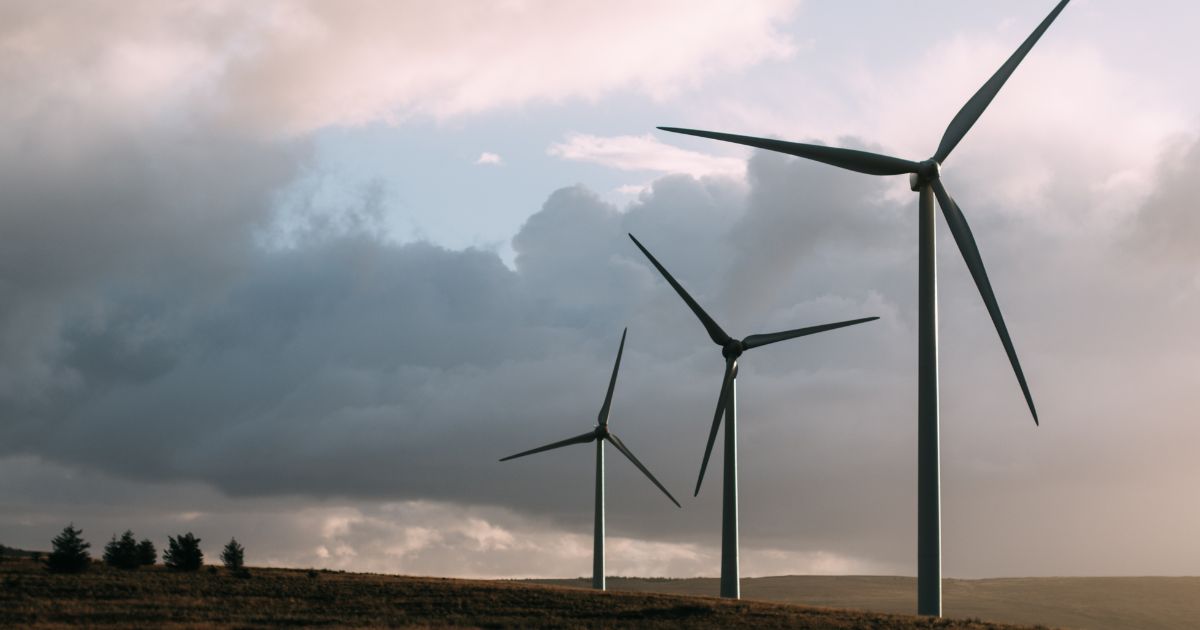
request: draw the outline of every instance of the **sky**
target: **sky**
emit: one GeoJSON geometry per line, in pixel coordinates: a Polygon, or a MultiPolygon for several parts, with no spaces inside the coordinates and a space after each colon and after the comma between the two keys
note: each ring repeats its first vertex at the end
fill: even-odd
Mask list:
{"type": "MultiPolygon", "coordinates": [[[[590,574],[593,465],[589,446],[499,463],[499,457],[586,431],[594,424],[623,327],[629,334],[610,426],[684,505],[678,510],[612,448],[608,450],[608,574],[706,577],[719,574],[719,471],[691,498],[721,377],[722,359],[696,320],[625,235],[633,232],[735,337],[873,315],[879,321],[759,349],[742,358],[738,380],[742,574],[914,574],[916,570],[916,203],[904,177],[881,178],[654,129],[665,124],[862,148],[919,160],[933,152],[947,122],[1053,6],[1049,0],[1003,2],[770,0],[755,3],[506,1],[490,3],[345,2],[14,2],[0,5],[0,543],[39,550],[68,522],[81,527],[95,549],[126,528],[157,541],[192,530],[211,559],[230,536],[245,544],[248,564],[465,577],[572,577],[590,574]]],[[[939,218],[943,565],[946,576],[1195,575],[1200,569],[1199,457],[1200,320],[1200,87],[1192,79],[1200,5],[1074,0],[1047,32],[943,168],[943,180],[970,221],[1042,419],[1035,427],[971,278],[939,218]]]]}

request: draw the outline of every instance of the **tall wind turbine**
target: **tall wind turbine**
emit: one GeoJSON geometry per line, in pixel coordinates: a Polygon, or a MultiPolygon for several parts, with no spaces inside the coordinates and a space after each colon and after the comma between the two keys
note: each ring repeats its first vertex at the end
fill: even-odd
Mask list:
{"type": "Polygon", "coordinates": [[[892,175],[909,174],[911,190],[919,193],[918,461],[918,614],[941,616],[941,577],[939,427],[935,221],[935,196],[956,243],[976,284],[1006,352],[1035,423],[1038,418],[1026,381],[981,259],[975,240],[962,212],[941,182],[941,165],[978,119],[1022,60],[1070,0],[1061,0],[1017,50],[970,99],[950,122],[933,157],[921,162],[856,150],[680,128],[659,127],[666,131],[710,138],[788,154],[871,175],[892,175]]]}
{"type": "Polygon", "coordinates": [[[604,477],[604,441],[609,441],[620,452],[624,455],[662,491],[677,507],[681,507],[679,503],[636,457],[615,434],[609,431],[608,426],[611,404],[624,347],[627,331],[627,327],[623,332],[618,352],[605,398],[598,417],[598,423],[595,429],[577,436],[502,458],[501,462],[571,445],[596,442],[596,469],[595,492],[593,580],[593,589],[605,590],[604,532],[605,522],[604,477]]]}
{"type": "Polygon", "coordinates": [[[739,357],[748,349],[879,319],[870,317],[773,333],[751,335],[741,340],[735,339],[726,333],[699,305],[644,246],[630,233],[631,239],[695,314],[714,342],[721,347],[726,365],[716,408],[694,494],[698,494],[723,416],[726,421],[724,436],[724,468],[720,597],[740,598],[738,528],[736,396],[736,381],[739,357]]]}

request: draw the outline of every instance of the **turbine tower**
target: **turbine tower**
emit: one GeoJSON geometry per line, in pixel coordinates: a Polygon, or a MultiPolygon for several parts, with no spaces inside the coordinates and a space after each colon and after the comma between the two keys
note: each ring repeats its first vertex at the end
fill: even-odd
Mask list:
{"type": "Polygon", "coordinates": [[[746,350],[786,340],[875,320],[879,317],[870,317],[773,333],[752,335],[740,340],[732,338],[717,324],[639,241],[630,233],[630,238],[679,295],[700,321],[713,341],[721,347],[726,364],[718,400],[694,494],[698,495],[721,422],[723,414],[726,422],[724,437],[724,471],[722,525],[722,551],[720,593],[721,597],[740,598],[738,525],[737,478],[736,380],[739,358],[746,350]]]}
{"type": "Polygon", "coordinates": [[[598,417],[598,423],[595,429],[577,436],[502,458],[501,462],[571,445],[596,442],[596,462],[593,571],[593,589],[605,590],[604,530],[605,525],[604,476],[604,441],[608,441],[654,483],[677,507],[681,507],[679,503],[636,457],[615,434],[609,431],[608,426],[611,404],[624,347],[627,331],[627,327],[623,332],[618,352],[605,398],[598,417]]]}
{"type": "Polygon", "coordinates": [[[972,233],[962,212],[941,182],[941,165],[978,119],[1022,60],[1070,0],[1061,0],[1017,50],[967,102],[950,122],[933,156],[922,163],[863,151],[704,131],[667,127],[661,130],[721,140],[788,154],[871,175],[892,175],[909,174],[911,190],[919,193],[919,237],[918,428],[918,614],[941,616],[941,575],[939,417],[935,226],[935,197],[990,315],[1036,425],[1038,418],[1032,398],[972,233]]]}

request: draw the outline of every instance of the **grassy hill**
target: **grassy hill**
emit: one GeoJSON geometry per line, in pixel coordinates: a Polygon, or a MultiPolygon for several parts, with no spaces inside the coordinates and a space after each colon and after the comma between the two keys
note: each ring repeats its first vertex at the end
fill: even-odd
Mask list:
{"type": "Polygon", "coordinates": [[[307,625],[342,627],[496,628],[814,628],[897,630],[921,628],[956,628],[987,629],[1012,627],[969,620],[933,619],[752,601],[731,602],[707,597],[625,592],[596,593],[583,589],[518,582],[445,579],[280,569],[252,569],[250,578],[239,578],[217,570],[182,575],[156,567],[129,572],[98,566],[81,575],[51,575],[29,559],[0,562],[0,627],[55,628],[72,625],[95,627],[277,627],[307,625]]]}
{"type": "MultiPolygon", "coordinates": [[[[1138,629],[1200,629],[1200,577],[1069,577],[1065,578],[1013,578],[973,580],[947,579],[943,583],[944,611],[947,615],[1021,624],[1042,623],[1050,626],[1099,630],[1138,629]]],[[[876,576],[782,576],[742,579],[742,595],[750,599],[895,613],[910,613],[916,609],[916,578],[876,576]]],[[[714,596],[719,592],[719,582],[716,578],[668,579],[608,578],[609,590],[714,596]]],[[[589,582],[582,580],[542,580],[538,583],[583,587],[589,582]]]]}
{"type": "Polygon", "coordinates": [[[45,555],[45,552],[32,551],[9,547],[8,547],[0,543],[0,560],[15,558],[33,558],[45,555]]]}

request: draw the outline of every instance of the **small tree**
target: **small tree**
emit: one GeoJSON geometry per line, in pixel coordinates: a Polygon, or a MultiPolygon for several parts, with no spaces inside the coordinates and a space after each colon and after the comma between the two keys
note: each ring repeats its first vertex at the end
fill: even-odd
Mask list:
{"type": "Polygon", "coordinates": [[[168,548],[163,555],[164,564],[170,569],[180,571],[197,571],[203,563],[203,554],[199,547],[200,539],[189,532],[177,537],[169,537],[168,548]]]}
{"type": "Polygon", "coordinates": [[[157,556],[157,551],[154,545],[150,539],[143,539],[137,546],[137,557],[140,565],[150,566],[156,564],[157,556]]]}
{"type": "Polygon", "coordinates": [[[231,571],[236,572],[242,570],[244,565],[244,547],[237,542],[235,538],[231,538],[230,542],[224,547],[221,556],[222,561],[225,567],[231,571]]]}
{"type": "Polygon", "coordinates": [[[129,570],[138,568],[141,564],[138,552],[138,545],[132,532],[128,530],[118,539],[114,534],[111,541],[106,545],[103,557],[106,564],[119,568],[129,570]]]}
{"type": "Polygon", "coordinates": [[[58,573],[78,573],[87,570],[90,565],[90,555],[87,550],[91,545],[81,538],[82,531],[74,528],[72,523],[66,527],[59,535],[52,540],[52,551],[47,558],[46,565],[48,570],[58,573]]]}

